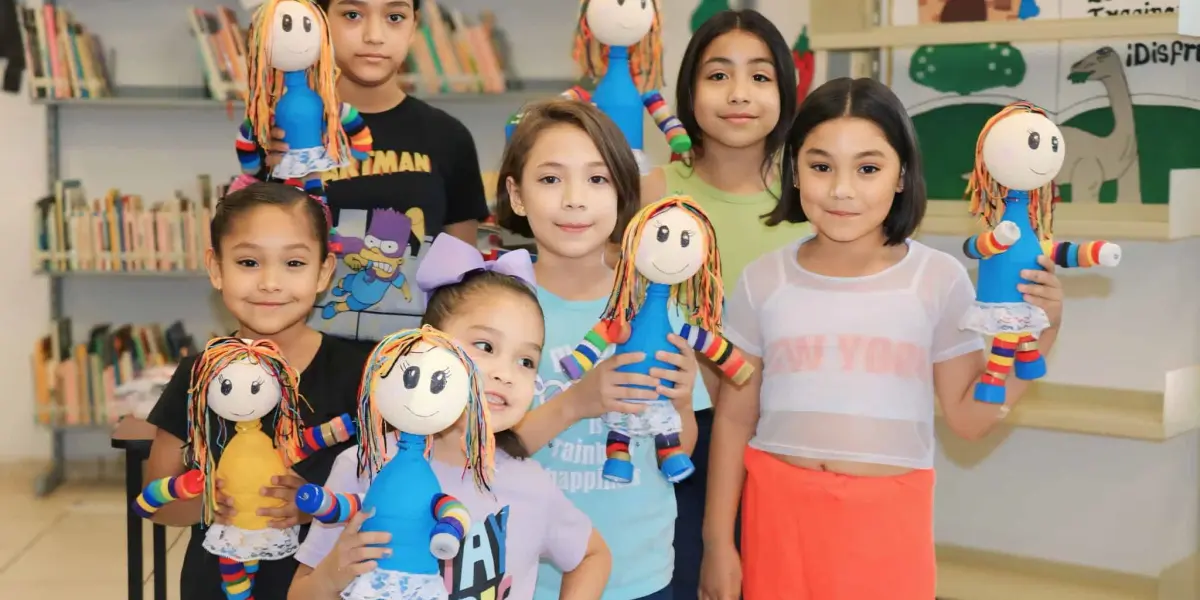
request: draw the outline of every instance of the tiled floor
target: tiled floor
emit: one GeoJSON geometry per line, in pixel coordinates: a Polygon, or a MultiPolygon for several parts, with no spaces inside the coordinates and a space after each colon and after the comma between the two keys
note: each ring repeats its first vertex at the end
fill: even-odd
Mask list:
{"type": "MultiPolygon", "coordinates": [[[[87,598],[91,600],[127,600],[125,504],[121,482],[68,484],[46,499],[34,498],[32,485],[37,472],[29,467],[0,464],[0,598],[87,598]]],[[[168,529],[168,597],[178,599],[178,575],[188,534],[185,529],[168,529]]],[[[151,528],[148,523],[144,529],[145,599],[152,600],[151,528]]]]}

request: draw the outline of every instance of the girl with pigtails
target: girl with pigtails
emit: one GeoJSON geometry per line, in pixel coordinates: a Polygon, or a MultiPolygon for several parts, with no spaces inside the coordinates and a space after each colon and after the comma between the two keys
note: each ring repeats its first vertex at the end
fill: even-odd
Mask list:
{"type": "Polygon", "coordinates": [[[329,226],[320,203],[294,187],[273,183],[256,183],[226,195],[217,205],[209,228],[213,246],[205,253],[210,282],[239,326],[229,338],[218,338],[200,355],[183,358],[147,420],[158,428],[146,466],[148,485],[133,509],[158,524],[192,528],[179,579],[180,600],[283,600],[297,565],[292,556],[310,521],[294,504],[295,491],[306,483],[325,483],[337,453],[353,446],[357,386],[367,353],[356,344],[319,333],[306,324],[310,305],[330,281],[334,259],[328,248],[329,226]]]}

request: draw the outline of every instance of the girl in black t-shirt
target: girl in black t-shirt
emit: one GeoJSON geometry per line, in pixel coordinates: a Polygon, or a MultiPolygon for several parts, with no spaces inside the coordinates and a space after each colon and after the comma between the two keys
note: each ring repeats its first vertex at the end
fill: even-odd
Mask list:
{"type": "MultiPolygon", "coordinates": [[[[236,337],[273,340],[293,367],[300,372],[300,391],[306,400],[299,408],[304,423],[316,426],[344,413],[355,414],[358,383],[370,348],[320,333],[305,323],[318,292],[329,286],[335,259],[328,249],[328,226],[321,206],[301,191],[278,183],[257,183],[227,195],[218,205],[210,227],[213,247],[206,253],[206,264],[212,284],[239,325],[236,337]]],[[[194,357],[182,361],[147,420],[158,428],[147,467],[147,481],[184,473],[183,449],[188,435],[187,397],[194,357]]],[[[181,600],[225,600],[218,558],[204,550],[200,498],[166,504],[151,517],[160,525],[193,527],[181,574],[181,600]]],[[[352,440],[323,450],[296,464],[289,475],[277,478],[262,494],[287,501],[283,508],[259,510],[259,514],[272,518],[271,526],[283,529],[302,523],[301,540],[306,536],[308,519],[294,507],[295,490],[307,482],[324,483],[338,453],[356,442],[352,440]]],[[[285,600],[297,563],[292,558],[261,562],[255,576],[254,592],[257,600],[285,600]]],[[[218,521],[228,519],[239,509],[218,491],[218,521]]]]}
{"type": "MultiPolygon", "coordinates": [[[[426,246],[442,231],[475,245],[480,222],[489,216],[475,142],[465,126],[449,114],[405,93],[397,77],[412,44],[427,44],[419,26],[420,0],[316,0],[327,16],[340,75],[337,90],[341,101],[356,107],[371,132],[372,148],[368,160],[351,160],[347,166],[323,173],[327,198],[343,249],[337,259],[332,288],[314,303],[311,324],[320,331],[373,342],[398,329],[418,326],[425,309],[425,295],[411,283],[426,246]]],[[[255,177],[263,180],[287,148],[282,142],[283,132],[276,128],[269,151],[253,150],[245,164],[255,177]]]]}

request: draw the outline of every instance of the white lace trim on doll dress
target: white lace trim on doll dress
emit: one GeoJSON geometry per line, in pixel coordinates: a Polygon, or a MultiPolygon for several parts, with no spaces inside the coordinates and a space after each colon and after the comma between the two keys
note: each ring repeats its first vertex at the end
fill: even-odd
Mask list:
{"type": "Polygon", "coordinates": [[[1028,333],[1037,337],[1044,330],[1050,327],[1048,316],[1042,308],[1025,302],[1005,303],[987,303],[977,302],[964,314],[959,328],[991,336],[1002,333],[1028,333]]]}
{"type": "Polygon", "coordinates": [[[341,593],[342,600],[447,600],[448,594],[441,575],[420,575],[376,568],[372,571],[358,576],[341,593]]]}
{"type": "Polygon", "coordinates": [[[204,549],[214,555],[240,561],[259,560],[275,560],[292,556],[297,551],[299,544],[297,526],[284,529],[267,528],[256,530],[247,530],[230,525],[214,524],[207,529],[203,545],[204,549]]]}
{"type": "Polygon", "coordinates": [[[313,147],[315,148],[289,149],[281,158],[281,162],[272,170],[272,177],[280,179],[303,178],[312,173],[318,173],[342,166],[331,158],[324,147],[313,147]]]}
{"type": "Polygon", "coordinates": [[[632,437],[642,437],[673,433],[680,433],[682,429],[681,417],[670,402],[665,400],[640,403],[645,405],[645,410],[639,414],[632,414],[617,412],[604,413],[601,418],[608,428],[632,437]]]}

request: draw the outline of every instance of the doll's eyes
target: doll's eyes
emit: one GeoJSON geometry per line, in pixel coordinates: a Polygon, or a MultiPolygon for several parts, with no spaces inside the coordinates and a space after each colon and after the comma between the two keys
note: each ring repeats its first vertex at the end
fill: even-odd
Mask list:
{"type": "Polygon", "coordinates": [[[1058,152],[1059,148],[1059,140],[1056,136],[1052,136],[1051,141],[1051,147],[1053,152],[1058,152]]]}
{"type": "Polygon", "coordinates": [[[435,372],[431,378],[430,387],[430,391],[434,394],[439,394],[445,389],[448,378],[448,372],[444,370],[442,371],[435,372]]]}
{"type": "Polygon", "coordinates": [[[220,383],[220,392],[224,395],[229,395],[232,391],[233,385],[231,380],[227,379],[222,379],[220,383]]]}
{"type": "Polygon", "coordinates": [[[284,32],[291,32],[293,25],[293,21],[291,15],[286,14],[282,16],[282,20],[281,25],[284,32]]]}
{"type": "Polygon", "coordinates": [[[303,28],[306,33],[312,31],[312,20],[308,17],[303,17],[303,28]]]}
{"type": "Polygon", "coordinates": [[[403,384],[406,389],[415,389],[419,382],[420,378],[420,368],[417,366],[408,366],[403,373],[403,384]]]}
{"type": "Polygon", "coordinates": [[[258,394],[262,387],[262,381],[257,381],[252,383],[250,388],[252,396],[258,394]]]}
{"type": "Polygon", "coordinates": [[[681,233],[680,242],[681,247],[685,248],[689,246],[690,242],[691,235],[689,231],[685,231],[681,233]]]}
{"type": "Polygon", "coordinates": [[[664,243],[668,240],[670,232],[669,228],[664,225],[658,226],[656,238],[659,243],[664,243]]]}
{"type": "Polygon", "coordinates": [[[1028,145],[1030,149],[1035,150],[1039,149],[1040,143],[1040,134],[1037,132],[1030,132],[1028,139],[1028,145]]]}

